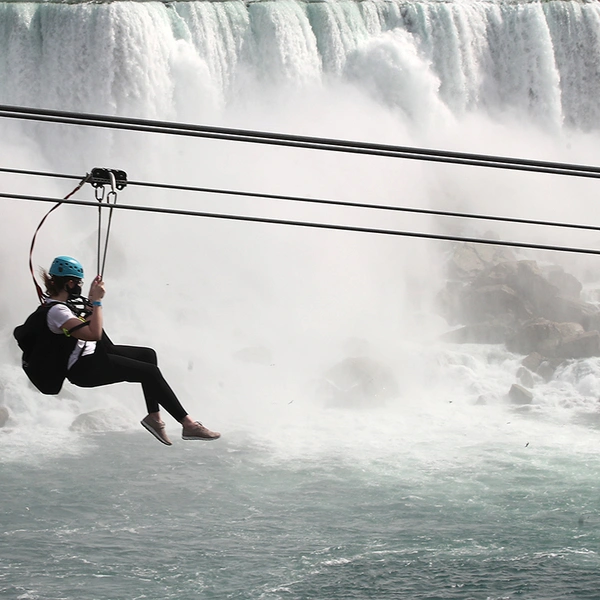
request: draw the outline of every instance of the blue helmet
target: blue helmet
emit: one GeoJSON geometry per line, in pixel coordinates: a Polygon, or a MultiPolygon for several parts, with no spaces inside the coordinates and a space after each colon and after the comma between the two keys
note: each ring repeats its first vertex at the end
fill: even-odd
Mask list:
{"type": "Polygon", "coordinates": [[[82,265],[74,258],[67,256],[59,256],[54,259],[48,273],[53,276],[64,277],[72,277],[78,279],[84,279],[84,271],[82,265]]]}

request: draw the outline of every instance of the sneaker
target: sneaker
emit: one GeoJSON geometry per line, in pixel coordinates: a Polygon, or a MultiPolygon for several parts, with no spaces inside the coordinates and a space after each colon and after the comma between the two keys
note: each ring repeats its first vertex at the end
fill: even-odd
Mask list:
{"type": "Polygon", "coordinates": [[[141,425],[146,429],[163,444],[170,446],[172,443],[168,437],[165,430],[165,426],[164,422],[156,420],[149,415],[148,415],[141,421],[141,425]]]}
{"type": "Polygon", "coordinates": [[[220,437],[220,433],[211,431],[200,423],[201,422],[196,421],[193,425],[187,427],[183,427],[182,435],[182,439],[187,440],[200,440],[209,441],[218,439],[220,437]]]}

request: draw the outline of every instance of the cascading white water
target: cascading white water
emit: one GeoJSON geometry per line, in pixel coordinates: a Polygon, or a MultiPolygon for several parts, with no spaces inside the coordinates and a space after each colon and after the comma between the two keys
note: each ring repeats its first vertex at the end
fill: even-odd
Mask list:
{"type": "MultiPolygon", "coordinates": [[[[268,573],[260,576],[245,567],[228,581],[230,598],[349,598],[352,579],[342,565],[381,560],[386,566],[373,577],[411,582],[409,594],[373,586],[355,597],[443,598],[511,598],[532,583],[510,590],[486,574],[481,580],[496,582],[460,595],[465,583],[418,582],[427,560],[469,578],[482,553],[508,578],[501,565],[523,559],[534,581],[542,552],[554,548],[568,566],[597,564],[594,533],[570,537],[569,522],[596,514],[589,473],[577,465],[595,465],[599,360],[591,359],[564,366],[551,383],[537,382],[531,411],[515,412],[504,400],[522,358],[495,346],[451,346],[437,341],[448,326],[434,311],[435,294],[443,285],[449,245],[430,241],[121,212],[115,216],[107,267],[106,328],[117,342],[153,345],[158,350],[163,370],[189,410],[225,435],[209,450],[175,446],[171,455],[148,450],[157,483],[169,489],[190,467],[204,484],[203,467],[222,491],[213,505],[191,482],[188,491],[208,504],[203,523],[217,538],[242,536],[252,548],[273,542],[273,554],[257,549],[268,573]],[[368,522],[364,548],[319,532],[318,505],[352,524],[368,522]],[[254,514],[275,514],[288,525],[303,557],[272,541],[273,532],[250,531],[254,514]],[[511,529],[526,514],[525,530],[555,511],[563,510],[557,530],[536,529],[528,542],[511,529]],[[471,531],[465,505],[476,522],[501,523],[488,544],[471,531]],[[289,513],[258,496],[264,485],[268,496],[289,502],[289,513]],[[377,378],[374,388],[359,373],[365,364],[377,378]],[[527,490],[533,480],[530,512],[519,504],[527,490]],[[345,571],[330,589],[319,577],[345,571]],[[386,561],[410,552],[396,572],[386,561]],[[390,530],[401,540],[402,550],[389,540],[390,530]],[[560,498],[569,497],[569,515],[560,506],[560,498]],[[381,494],[368,512],[372,489],[381,494]],[[343,364],[356,366],[338,376],[343,364]],[[273,475],[265,484],[258,472],[273,475]]],[[[599,106],[600,4],[572,2],[450,2],[352,1],[220,2],[0,3],[0,103],[584,163],[600,164],[599,106]]],[[[414,162],[0,119],[0,166],[81,174],[98,165],[124,169],[131,179],[555,220],[593,222],[596,182],[414,162]]],[[[99,488],[125,445],[134,463],[152,442],[137,424],[144,407],[138,388],[125,385],[83,391],[67,384],[60,399],[42,397],[27,386],[10,332],[36,305],[26,263],[31,234],[48,206],[2,199],[0,226],[2,294],[0,315],[5,341],[0,347],[0,404],[8,406],[12,418],[2,432],[0,463],[8,489],[19,489],[19,468],[50,470],[40,478],[69,506],[78,499],[64,490],[68,477],[94,471],[95,499],[77,484],[78,495],[105,506],[120,539],[132,532],[149,547],[147,523],[135,519],[137,497],[153,500],[135,466],[111,474],[127,499],[117,505],[99,488]],[[98,410],[94,435],[70,427],[77,415],[98,410]],[[72,473],[50,465],[53,456],[69,463],[72,473]]],[[[150,556],[147,571],[121,571],[100,553],[77,549],[78,531],[47,525],[68,547],[55,561],[69,577],[119,577],[119,587],[86,594],[49,583],[16,583],[26,562],[0,568],[0,589],[32,598],[197,597],[198,564],[207,571],[206,597],[219,597],[219,555],[230,565],[227,543],[201,558],[182,559],[161,528],[161,540],[179,559],[163,567],[159,557],[150,556]],[[181,569],[182,585],[164,573],[181,569]],[[76,556],[94,568],[70,566],[76,556]]],[[[488,224],[194,194],[161,192],[129,187],[118,196],[124,202],[410,230],[483,235],[488,224]]],[[[34,262],[45,267],[56,254],[76,254],[91,273],[95,263],[95,211],[63,207],[53,214],[40,233],[34,262]]],[[[497,233],[508,239],[593,246],[597,236],[496,225],[497,233]]],[[[0,174],[2,190],[61,197],[71,190],[72,183],[0,174]]],[[[525,256],[566,264],[593,290],[595,259],[538,253],[525,256]]],[[[185,528],[179,517],[199,518],[178,486],[175,513],[163,527],[185,528]]],[[[558,579],[538,585],[528,598],[549,598],[563,572],[553,564],[558,579]]],[[[51,519],[43,500],[15,494],[16,502],[38,507],[37,519],[51,519]]],[[[85,534],[94,539],[103,526],[72,509],[85,534]]],[[[14,522],[4,539],[16,539],[28,526],[10,503],[14,522]]]]}

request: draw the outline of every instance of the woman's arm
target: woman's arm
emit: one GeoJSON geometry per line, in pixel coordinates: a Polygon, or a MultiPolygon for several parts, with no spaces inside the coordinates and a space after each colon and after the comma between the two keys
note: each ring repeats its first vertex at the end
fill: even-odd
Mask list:
{"type": "MultiPolygon", "coordinates": [[[[103,314],[101,305],[94,305],[94,303],[99,303],[104,296],[105,292],[104,283],[101,276],[97,276],[93,281],[90,287],[88,298],[92,304],[92,314],[87,320],[89,325],[79,328],[71,334],[74,338],[86,341],[97,341],[101,339],[103,328],[103,314]]],[[[68,320],[63,324],[62,328],[65,333],[78,325],[81,325],[82,321],[74,317],[68,320]]]]}

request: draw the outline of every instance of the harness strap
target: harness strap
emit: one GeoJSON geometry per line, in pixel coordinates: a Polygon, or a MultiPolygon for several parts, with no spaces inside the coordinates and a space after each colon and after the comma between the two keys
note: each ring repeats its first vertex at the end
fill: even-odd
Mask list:
{"type": "MultiPolygon", "coordinates": [[[[33,236],[30,247],[29,258],[29,267],[40,304],[43,304],[45,296],[43,290],[36,280],[33,265],[33,261],[32,257],[37,235],[42,226],[50,214],[60,206],[64,202],[60,201],[47,212],[38,225],[33,236]]],[[[89,175],[86,175],[74,189],[62,199],[64,200],[68,199],[80,189],[89,180],[89,175]]]]}
{"type": "MultiPolygon", "coordinates": [[[[76,325],[69,329],[61,328],[66,337],[71,337],[71,334],[80,329],[87,326],[91,326],[89,321],[82,320],[82,322],[76,325]]],[[[42,305],[48,309],[57,304],[62,304],[70,308],[68,304],[64,302],[58,301],[54,301],[50,302],[46,302],[42,305]]]]}
{"type": "Polygon", "coordinates": [[[77,325],[76,325],[70,329],[63,328],[63,332],[67,337],[71,337],[72,333],[86,326],[90,325],[89,321],[84,321],[77,325]]]}

